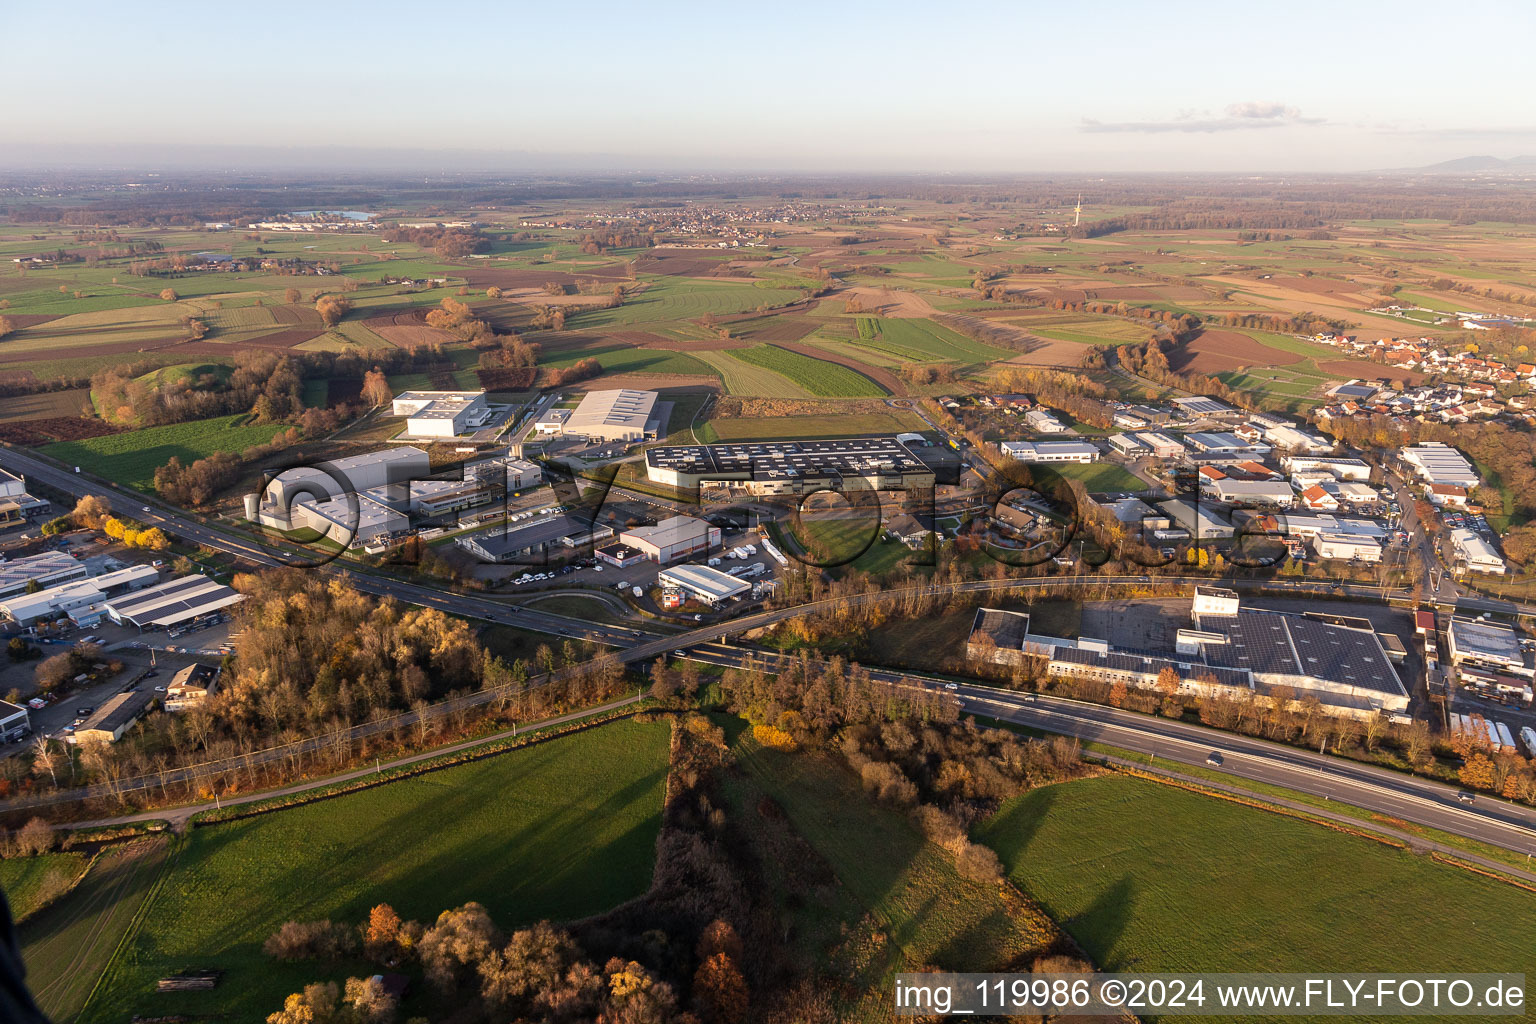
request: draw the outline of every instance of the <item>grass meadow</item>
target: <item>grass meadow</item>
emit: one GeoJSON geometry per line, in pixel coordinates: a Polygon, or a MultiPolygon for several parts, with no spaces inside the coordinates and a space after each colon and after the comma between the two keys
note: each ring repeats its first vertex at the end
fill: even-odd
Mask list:
{"type": "Polygon", "coordinates": [[[15,858],[0,860],[0,888],[9,903],[13,920],[20,922],[33,915],[41,907],[70,889],[86,869],[89,859],[76,851],[31,857],[15,858]]]}
{"type": "Polygon", "coordinates": [[[1103,970],[1170,971],[1536,971],[1536,894],[1416,855],[1301,821],[1142,780],[1107,776],[1038,789],[1012,801],[978,829],[976,838],[997,850],[1013,880],[1067,927],[1103,970]]]}
{"type": "Polygon", "coordinates": [[[55,442],[40,449],[46,454],[63,462],[79,465],[100,477],[142,490],[152,489],[155,470],[177,455],[185,465],[219,451],[241,452],[253,446],[270,442],[275,435],[288,428],[282,424],[251,424],[243,414],[137,430],[76,441],[55,442]]]}
{"type": "Polygon", "coordinates": [[[888,392],[868,378],[846,367],[771,345],[760,345],[744,349],[728,350],[725,354],[729,357],[778,374],[817,397],[882,397],[888,392]]]}
{"type": "Polygon", "coordinates": [[[894,973],[930,966],[955,970],[997,970],[1049,944],[1058,935],[1055,925],[1011,891],[961,879],[947,854],[922,837],[903,813],[881,807],[862,791],[857,778],[840,764],[822,755],[784,753],[761,747],[736,721],[734,750],[744,773],[726,784],[726,795],[735,819],[747,829],[763,855],[764,874],[772,896],[792,923],[789,953],[807,968],[827,972],[842,983],[835,988],[839,1021],[889,1021],[892,1017],[891,986],[894,973]],[[763,797],[768,797],[783,814],[764,814],[763,797]]]}
{"type": "Polygon", "coordinates": [[[361,922],[375,903],[388,902],[405,918],[430,923],[442,911],[472,900],[481,902],[501,927],[585,917],[643,893],[650,883],[667,767],[669,725],[623,720],[538,745],[310,804],[195,830],[182,840],[136,931],[113,960],[82,1021],[116,1023],[134,1014],[217,1014],[237,1020],[261,1020],[307,982],[370,974],[377,969],[360,961],[333,965],[275,963],[261,953],[262,942],[288,919],[361,922]],[[213,967],[227,972],[212,992],[156,994],[155,980],[184,967],[213,967]]]}

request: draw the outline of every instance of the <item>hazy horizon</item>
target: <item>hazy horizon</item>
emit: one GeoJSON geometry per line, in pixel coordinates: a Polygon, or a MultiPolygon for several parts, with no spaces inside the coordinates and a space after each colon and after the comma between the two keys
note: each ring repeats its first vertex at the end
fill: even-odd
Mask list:
{"type": "Polygon", "coordinates": [[[1086,16],[1064,8],[981,3],[936,22],[931,8],[904,2],[864,11],[790,2],[768,19],[691,3],[643,9],[602,2],[583,8],[579,21],[545,6],[443,2],[426,18],[411,4],[305,5],[279,0],[249,22],[249,10],[185,5],[153,20],[119,6],[87,1],[70,27],[70,64],[90,70],[58,74],[56,12],[19,6],[7,14],[14,46],[7,58],[12,81],[47,83],[21,98],[13,88],[1,168],[221,168],[368,170],[630,173],[1335,173],[1410,168],[1482,153],[1506,158],[1536,153],[1536,104],[1518,60],[1488,60],[1454,76],[1430,73],[1423,61],[1428,26],[1442,26],[1447,39],[1524,39],[1536,26],[1536,7],[1508,2],[1463,3],[1450,15],[1425,3],[1361,6],[1300,3],[1274,15],[1209,3],[1168,4],[1153,10],[1114,2],[1086,16]]]}

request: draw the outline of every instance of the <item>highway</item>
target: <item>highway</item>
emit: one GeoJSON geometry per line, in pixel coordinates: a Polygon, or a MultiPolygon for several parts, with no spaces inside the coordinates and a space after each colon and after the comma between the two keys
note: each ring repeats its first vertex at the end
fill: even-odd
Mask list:
{"type": "MultiPolygon", "coordinates": [[[[870,676],[877,680],[947,690],[960,700],[961,711],[1153,756],[1158,760],[1198,766],[1252,782],[1264,783],[1327,799],[1524,854],[1536,853],[1536,810],[1481,794],[1470,804],[1459,801],[1457,788],[1414,776],[1254,738],[1084,702],[1040,694],[1030,694],[909,673],[870,668],[870,676]],[[1219,766],[1206,763],[1213,751],[1223,759],[1219,766]]],[[[733,645],[711,644],[692,649],[689,656],[709,664],[741,668],[774,654],[733,645]]]]}
{"type": "MultiPolygon", "coordinates": [[[[1480,795],[1472,805],[1458,802],[1457,789],[1407,775],[1196,726],[1053,697],[1031,697],[973,684],[953,684],[964,710],[1188,764],[1203,764],[1211,750],[1222,751],[1222,773],[1342,801],[1375,812],[1523,853],[1536,851],[1536,811],[1480,795]]],[[[563,636],[581,637],[614,647],[625,664],[674,653],[721,665],[743,665],[761,653],[716,642],[730,636],[829,607],[834,599],[759,612],[677,633],[659,634],[651,630],[603,624],[526,609],[485,598],[451,593],[397,579],[329,567],[359,590],[460,615],[563,636]]],[[[67,494],[101,494],[115,512],[143,519],[144,497],[122,493],[10,449],[0,449],[0,465],[36,478],[67,494]]],[[[153,519],[182,537],[273,567],[282,563],[251,540],[210,527],[180,511],[152,502],[153,519]]],[[[1147,586],[1154,576],[1070,576],[1033,579],[977,580],[920,588],[935,594],[1097,586],[1108,589],[1147,586]]],[[[1378,587],[1291,581],[1225,581],[1226,586],[1381,599],[1378,587]]],[[[432,706],[426,713],[434,716],[500,699],[494,691],[483,691],[432,706]]],[[[414,712],[353,728],[357,737],[416,722],[414,712]]],[[[61,792],[31,803],[57,803],[94,795],[94,788],[61,792]]],[[[902,592],[887,590],[837,600],[859,604],[889,600],[902,592]]],[[[290,747],[248,755],[259,762],[289,756],[290,747]]],[[[174,771],[168,778],[204,776],[219,765],[174,771]]],[[[1157,577],[1156,583],[1207,583],[1208,577],[1157,577]]],[[[130,781],[127,788],[149,789],[160,785],[160,776],[130,781]]],[[[892,680],[913,677],[877,669],[874,677],[892,680]]],[[[317,736],[303,742],[315,750],[327,740],[317,736]]],[[[946,686],[944,681],[928,679],[921,685],[946,686]]]]}

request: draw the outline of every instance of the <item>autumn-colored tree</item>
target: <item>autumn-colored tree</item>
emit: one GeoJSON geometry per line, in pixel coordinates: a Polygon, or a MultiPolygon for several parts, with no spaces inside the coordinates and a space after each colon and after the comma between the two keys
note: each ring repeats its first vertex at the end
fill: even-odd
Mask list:
{"type": "Polygon", "coordinates": [[[402,922],[399,916],[389,904],[381,903],[371,909],[368,921],[364,929],[364,947],[366,955],[373,959],[381,959],[388,956],[396,947],[402,922]]]}
{"type": "Polygon", "coordinates": [[[740,970],[729,956],[722,952],[713,955],[700,964],[693,981],[693,998],[703,1021],[721,1024],[734,1024],[744,1018],[749,1004],[748,988],[740,970]]]}
{"type": "Polygon", "coordinates": [[[1181,680],[1178,671],[1171,666],[1166,666],[1159,671],[1155,681],[1158,689],[1167,696],[1172,697],[1178,693],[1181,680]]]}
{"type": "Polygon", "coordinates": [[[500,299],[503,295],[503,291],[500,287],[492,285],[487,288],[486,293],[487,298],[494,299],[500,299]]]}
{"type": "Polygon", "coordinates": [[[1473,752],[1466,759],[1458,774],[1459,781],[1468,788],[1491,790],[1494,785],[1494,764],[1488,756],[1481,752],[1473,752]]]}
{"type": "Polygon", "coordinates": [[[316,301],[315,308],[326,326],[333,327],[352,309],[352,302],[343,296],[333,295],[322,295],[316,301]]]}
{"type": "Polygon", "coordinates": [[[1108,700],[1111,706],[1118,708],[1124,707],[1128,694],[1126,685],[1123,680],[1116,680],[1111,687],[1108,700]]]}
{"type": "Polygon", "coordinates": [[[475,901],[442,913],[432,927],[426,930],[418,946],[418,951],[426,978],[443,992],[452,992],[477,974],[479,966],[490,958],[502,944],[499,933],[484,907],[475,901]]]}
{"type": "Polygon", "coordinates": [[[365,374],[361,397],[376,408],[391,402],[394,396],[386,375],[378,366],[365,374]]]}
{"type": "Polygon", "coordinates": [[[12,333],[15,329],[13,321],[9,318],[4,316],[0,316],[0,339],[12,333]]]}
{"type": "Polygon", "coordinates": [[[100,529],[105,521],[110,515],[110,509],[104,498],[94,495],[87,495],[78,500],[71,515],[72,520],[77,528],[86,529],[100,529]]]}
{"type": "Polygon", "coordinates": [[[173,288],[166,287],[159,293],[159,297],[163,300],[168,301],[174,301],[179,297],[173,288]]]}
{"type": "Polygon", "coordinates": [[[285,302],[289,304],[296,304],[302,299],[302,293],[297,287],[290,287],[285,290],[284,295],[285,302]]]}

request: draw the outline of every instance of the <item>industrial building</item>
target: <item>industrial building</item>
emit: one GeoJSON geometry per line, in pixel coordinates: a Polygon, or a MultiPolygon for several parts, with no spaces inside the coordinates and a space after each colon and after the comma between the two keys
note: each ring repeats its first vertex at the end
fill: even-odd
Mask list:
{"type": "Polygon", "coordinates": [[[48,501],[35,497],[27,492],[25,480],[22,476],[0,469],[0,527],[26,522],[46,515],[51,509],[48,501]]]}
{"type": "Polygon", "coordinates": [[[1459,669],[1466,668],[1480,669],[1488,672],[1522,677],[1528,679],[1536,677],[1536,670],[1520,643],[1518,634],[1511,628],[1490,622],[1453,616],[1446,630],[1447,648],[1451,663],[1459,669]]]}
{"type": "Polygon", "coordinates": [[[1188,416],[1195,417],[1230,418],[1242,415],[1238,410],[1215,399],[1207,396],[1172,399],[1172,404],[1176,406],[1188,416]]]}
{"type": "Polygon", "coordinates": [[[1178,440],[1167,434],[1159,432],[1132,432],[1123,434],[1116,434],[1109,438],[1109,444],[1122,454],[1131,455],[1146,452],[1159,459],[1172,459],[1182,457],[1186,452],[1185,446],[1178,440]]]}
{"type": "Polygon", "coordinates": [[[1356,534],[1318,534],[1311,539],[1311,546],[1316,558],[1373,563],[1378,563],[1382,560],[1383,554],[1381,543],[1373,538],[1356,534]]]}
{"type": "Polygon", "coordinates": [[[297,467],[285,470],[268,483],[263,492],[255,520],[271,527],[284,530],[292,528],[287,517],[296,503],[307,498],[323,501],[351,492],[355,493],[388,485],[404,485],[407,481],[425,479],[431,475],[430,458],[427,452],[414,446],[399,446],[383,450],[320,463],[313,467],[297,467]]]}
{"type": "Polygon", "coordinates": [[[1295,504],[1296,496],[1290,485],[1284,481],[1236,479],[1224,476],[1218,479],[1204,481],[1207,488],[1217,500],[1233,505],[1252,505],[1287,508],[1295,504]]]}
{"type": "Polygon", "coordinates": [[[1487,539],[1470,529],[1458,528],[1450,531],[1450,539],[1457,560],[1467,571],[1494,574],[1505,574],[1507,566],[1504,559],[1487,539]]]}
{"type": "Polygon", "coordinates": [[[1444,484],[1472,488],[1480,484],[1481,480],[1471,463],[1456,449],[1441,442],[1422,442],[1402,450],[1402,459],[1411,466],[1424,481],[1430,484],[1444,484]]]}
{"type": "Polygon", "coordinates": [[[1264,429],[1264,439],[1277,447],[1293,451],[1313,453],[1324,453],[1332,450],[1334,445],[1318,435],[1302,431],[1288,424],[1272,425],[1264,429]]]}
{"type": "Polygon", "coordinates": [[[509,455],[475,461],[467,465],[464,472],[466,480],[481,484],[486,484],[503,487],[508,494],[540,485],[544,481],[543,468],[539,463],[509,455]]]}
{"type": "Polygon", "coordinates": [[[1085,464],[1095,462],[1100,456],[1099,449],[1085,441],[1046,441],[1038,442],[1016,441],[1005,441],[999,446],[1004,455],[1024,463],[1072,463],[1085,464]]]}
{"type": "Polygon", "coordinates": [[[416,438],[451,438],[486,425],[492,414],[486,399],[486,391],[405,391],[393,399],[392,413],[396,416],[407,416],[405,436],[416,438]]]}
{"type": "Polygon", "coordinates": [[[1323,512],[1315,513],[1284,513],[1276,516],[1276,528],[1285,535],[1306,539],[1324,535],[1346,535],[1373,538],[1379,542],[1385,539],[1388,531],[1379,521],[1367,518],[1346,516],[1323,512]]]}
{"type": "Polygon", "coordinates": [[[1187,499],[1173,499],[1159,503],[1158,507],[1183,529],[1197,542],[1232,538],[1237,531],[1231,522],[1203,503],[1193,502],[1187,499]]]}
{"type": "Polygon", "coordinates": [[[153,692],[145,691],[117,693],[103,704],[66,740],[78,744],[115,742],[142,716],[154,696],[153,692]]]}
{"type": "Polygon", "coordinates": [[[599,441],[630,442],[657,437],[660,430],[656,408],[658,396],[656,392],[628,389],[613,389],[588,392],[565,422],[561,432],[567,436],[577,436],[599,441]]]}
{"type": "MultiPolygon", "coordinates": [[[[1045,657],[1051,674],[1152,689],[1164,669],[1171,668],[1179,677],[1181,691],[1202,696],[1238,698],[1267,695],[1278,687],[1287,687],[1295,701],[1314,697],[1329,713],[1360,717],[1405,710],[1410,697],[1374,630],[1305,615],[1242,608],[1236,592],[1221,587],[1197,587],[1191,607],[1192,628],[1178,628],[1174,650],[1154,651],[1116,647],[1104,639],[1047,637],[1030,634],[1027,621],[1006,623],[1009,641],[1017,638],[1018,655],[1012,642],[975,643],[975,635],[967,649],[974,657],[991,649],[988,660],[1004,663],[1031,655],[1045,657]]],[[[986,621],[978,614],[977,624],[985,627],[986,621]]]]}
{"type": "Polygon", "coordinates": [[[158,571],[149,565],[135,565],[92,578],[70,582],[29,594],[19,594],[0,602],[0,612],[23,627],[55,619],[95,605],[114,595],[141,588],[158,579],[158,571]]]}
{"type": "Polygon", "coordinates": [[[1270,452],[1273,447],[1262,442],[1246,440],[1231,432],[1196,432],[1185,435],[1185,443],[1201,457],[1229,456],[1239,454],[1249,454],[1262,455],[1270,452]]]}
{"type": "Polygon", "coordinates": [[[1292,454],[1281,459],[1281,464],[1292,474],[1316,471],[1325,473],[1337,481],[1369,482],[1371,473],[1371,466],[1361,459],[1299,454],[1292,454]]]}
{"type": "Polygon", "coordinates": [[[47,552],[0,563],[0,599],[5,599],[25,592],[30,584],[36,583],[40,587],[46,588],[72,581],[86,578],[89,574],[85,565],[74,558],[61,552],[47,552]]]}
{"type": "Polygon", "coordinates": [[[665,587],[672,587],[682,591],[708,605],[715,605],[732,597],[736,597],[751,590],[751,585],[729,574],[707,566],[689,564],[663,568],[658,574],[658,583],[665,587]]]}
{"type": "Polygon", "coordinates": [[[229,587],[202,575],[190,575],[173,579],[162,584],[107,601],[103,608],[114,623],[135,626],[141,630],[158,629],[174,629],[212,615],[243,600],[243,596],[229,587]]]}
{"type": "Polygon", "coordinates": [[[657,447],[646,451],[647,477],[654,482],[689,490],[707,482],[738,482],[750,493],[758,495],[811,493],[818,490],[861,487],[878,490],[911,490],[932,488],[935,481],[935,472],[894,437],[878,437],[805,441],[753,442],[657,447]]]}
{"type": "Polygon", "coordinates": [[[27,708],[0,699],[0,743],[16,742],[29,734],[31,730],[29,713],[27,708]]]}
{"type": "Polygon", "coordinates": [[[308,528],[343,547],[358,547],[381,543],[409,529],[409,517],[379,499],[383,496],[376,490],[354,494],[337,496],[324,501],[306,500],[299,502],[291,511],[291,529],[308,528]]]}
{"type": "Polygon", "coordinates": [[[663,520],[652,526],[637,527],[621,533],[618,538],[620,544],[638,551],[645,557],[662,565],[719,548],[721,541],[721,530],[700,519],[684,516],[675,516],[663,520]]]}
{"type": "Polygon", "coordinates": [[[502,525],[488,530],[456,537],[454,543],[483,561],[501,564],[545,556],[551,553],[564,554],[611,538],[615,534],[611,528],[566,515],[542,516],[519,526],[502,525]]]}

